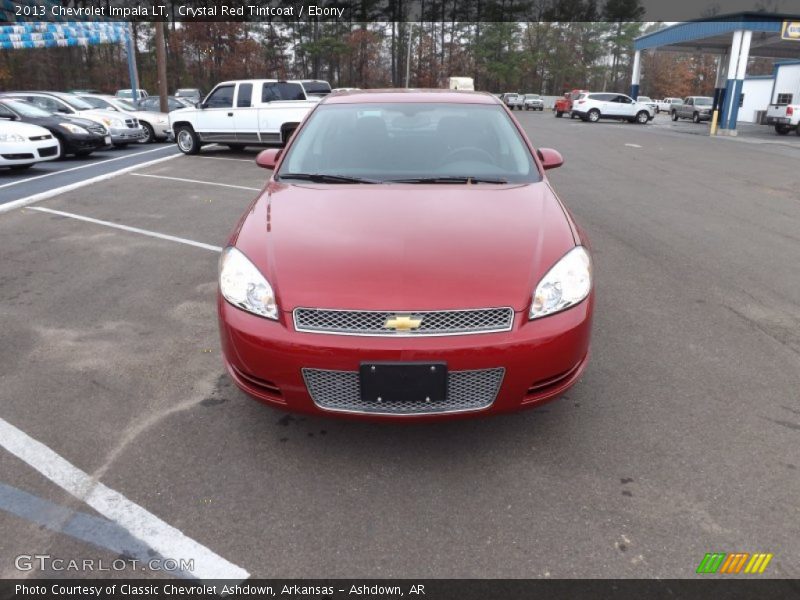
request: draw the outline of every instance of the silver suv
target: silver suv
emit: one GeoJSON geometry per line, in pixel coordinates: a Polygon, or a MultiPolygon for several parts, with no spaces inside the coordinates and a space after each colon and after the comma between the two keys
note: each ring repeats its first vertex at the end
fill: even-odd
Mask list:
{"type": "Polygon", "coordinates": [[[624,120],[641,124],[646,124],[654,118],[654,111],[646,104],[635,101],[629,96],[617,93],[582,93],[573,101],[572,110],[572,116],[576,115],[584,121],[596,122],[602,119],[609,119],[624,120]]]}

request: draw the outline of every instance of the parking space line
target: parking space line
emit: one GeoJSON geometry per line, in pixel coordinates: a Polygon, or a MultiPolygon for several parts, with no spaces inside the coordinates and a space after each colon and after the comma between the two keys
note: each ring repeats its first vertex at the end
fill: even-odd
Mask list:
{"type": "MultiPolygon", "coordinates": [[[[173,146],[166,146],[140,152],[128,154],[121,156],[97,162],[93,162],[83,165],[56,171],[4,184],[0,185],[0,189],[5,188],[40,179],[87,168],[93,167],[111,162],[128,159],[145,154],[171,149],[173,146]]],[[[180,154],[175,155],[180,157],[180,154]]]]}
{"type": "Polygon", "coordinates": [[[23,207],[94,183],[110,179],[123,174],[128,173],[136,169],[142,168],[179,157],[181,153],[168,156],[141,163],[112,172],[103,174],[71,184],[55,188],[36,194],[8,202],[4,204],[0,204],[0,213],[7,212],[17,208],[23,207]]]}
{"type": "Polygon", "coordinates": [[[191,157],[192,159],[196,158],[205,159],[217,160],[234,161],[246,162],[251,163],[255,163],[255,159],[240,159],[236,158],[218,157],[202,156],[196,155],[191,157]]]}
{"type": "Polygon", "coordinates": [[[119,493],[109,488],[69,462],[53,450],[0,417],[0,445],[60,487],[130,533],[134,537],[146,544],[162,556],[178,560],[194,560],[193,568],[189,569],[193,576],[201,580],[227,579],[244,580],[250,576],[248,571],[228,561],[119,493]]]}
{"type": "Polygon", "coordinates": [[[175,177],[138,173],[130,173],[133,175],[140,177],[159,178],[157,179],[171,180],[183,182],[201,184],[239,189],[251,191],[261,191],[261,188],[258,188],[213,182],[175,177]]]}
{"type": "Polygon", "coordinates": [[[221,252],[223,248],[221,247],[152,231],[97,219],[76,214],[42,207],[30,207],[29,210],[32,210],[74,219],[82,221],[105,226],[129,232],[179,243],[217,252],[221,252]]]}
{"type": "MultiPolygon", "coordinates": [[[[154,550],[135,537],[127,530],[108,520],[62,506],[19,489],[0,482],[0,509],[11,514],[52,531],[66,535],[97,547],[109,550],[115,554],[132,558],[147,566],[153,560],[159,560],[162,566],[166,558],[154,554],[154,550]]],[[[169,573],[186,579],[193,576],[189,573],[180,570],[169,573]]]]}

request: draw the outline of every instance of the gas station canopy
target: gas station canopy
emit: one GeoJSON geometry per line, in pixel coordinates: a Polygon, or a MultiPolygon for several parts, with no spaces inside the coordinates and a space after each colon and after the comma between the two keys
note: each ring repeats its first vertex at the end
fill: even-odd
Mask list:
{"type": "Polygon", "coordinates": [[[784,14],[760,12],[744,12],[735,14],[721,15],[672,25],[660,30],[636,38],[631,90],[631,96],[638,97],[641,69],[641,51],[662,51],[718,55],[713,111],[719,110],[719,120],[720,130],[735,135],[738,109],[748,61],[751,56],[776,59],[800,59],[800,14],[784,14]]]}
{"type": "Polygon", "coordinates": [[[750,49],[750,56],[770,58],[800,58],[800,30],[792,37],[793,30],[784,34],[784,24],[793,22],[800,26],[800,15],[747,12],[698,20],[676,24],[655,32],[644,35],[635,40],[634,50],[657,49],[661,51],[668,51],[690,53],[694,52],[721,55],[730,54],[734,31],[753,31],[750,49]]]}

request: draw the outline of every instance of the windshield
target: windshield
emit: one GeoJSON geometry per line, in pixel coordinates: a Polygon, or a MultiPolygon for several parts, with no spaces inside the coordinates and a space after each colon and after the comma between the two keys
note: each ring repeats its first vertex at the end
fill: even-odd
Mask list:
{"type": "Polygon", "coordinates": [[[14,111],[20,115],[26,117],[40,118],[43,117],[51,117],[53,114],[38,107],[23,101],[13,100],[7,100],[3,102],[14,111]]]}
{"type": "Polygon", "coordinates": [[[326,82],[322,81],[307,81],[303,80],[302,83],[305,90],[308,94],[326,95],[331,93],[331,89],[330,85],[326,82]]]}
{"type": "Polygon", "coordinates": [[[321,105],[311,116],[290,148],[277,174],[278,178],[290,178],[288,174],[306,174],[361,178],[379,182],[391,180],[432,178],[486,179],[495,182],[534,182],[542,179],[520,134],[503,108],[495,105],[427,103],[361,104],[321,105]]]}
{"type": "Polygon", "coordinates": [[[699,105],[704,106],[713,104],[713,99],[710,97],[695,97],[694,102],[695,105],[699,105]]]}
{"type": "Polygon", "coordinates": [[[93,107],[98,108],[105,108],[110,104],[106,101],[98,98],[88,97],[82,97],[81,99],[93,107]]]}
{"type": "Polygon", "coordinates": [[[195,89],[178,89],[174,95],[180,97],[185,96],[200,96],[199,90],[195,89]]]}
{"type": "Polygon", "coordinates": [[[68,94],[58,94],[57,97],[69,105],[73,108],[77,110],[89,110],[95,107],[78,97],[68,94]]]}
{"type": "Polygon", "coordinates": [[[538,95],[533,94],[529,94],[524,97],[527,99],[538,99],[541,97],[538,95]]]}
{"type": "Polygon", "coordinates": [[[116,106],[124,111],[136,111],[137,109],[129,102],[125,100],[115,99],[116,100],[112,103],[116,105],[116,106]]]}

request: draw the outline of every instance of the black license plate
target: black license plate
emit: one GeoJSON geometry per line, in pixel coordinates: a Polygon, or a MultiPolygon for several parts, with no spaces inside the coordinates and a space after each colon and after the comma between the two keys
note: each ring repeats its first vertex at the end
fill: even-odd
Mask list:
{"type": "Polygon", "coordinates": [[[431,403],[442,402],[446,399],[447,387],[447,363],[396,363],[380,362],[378,363],[360,363],[360,382],[361,398],[363,402],[374,403],[410,402],[431,403]]]}

